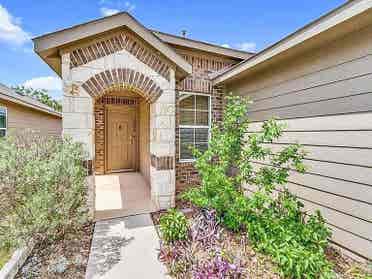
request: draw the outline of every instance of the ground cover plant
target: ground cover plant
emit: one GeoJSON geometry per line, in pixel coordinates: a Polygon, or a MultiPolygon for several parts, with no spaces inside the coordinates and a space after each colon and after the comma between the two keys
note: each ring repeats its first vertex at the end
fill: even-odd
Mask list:
{"type": "MultiPolygon", "coordinates": [[[[195,278],[199,279],[232,278],[279,278],[279,275],[275,273],[272,263],[267,257],[257,254],[249,245],[246,235],[235,233],[225,229],[220,222],[215,210],[201,209],[195,208],[192,215],[187,215],[188,221],[187,239],[183,240],[177,240],[170,242],[166,241],[162,242],[159,256],[160,260],[167,265],[170,275],[175,278],[195,278]]],[[[155,223],[159,223],[159,219],[168,214],[164,213],[160,216],[153,216],[155,223]]]]}
{"type": "MultiPolygon", "coordinates": [[[[258,252],[251,242],[248,235],[244,230],[236,232],[229,230],[222,223],[215,210],[205,209],[193,206],[192,204],[183,200],[177,199],[176,204],[178,212],[187,217],[187,239],[183,240],[162,241],[159,254],[159,258],[167,267],[170,275],[174,278],[180,278],[184,279],[191,278],[209,279],[236,278],[243,278],[278,279],[282,277],[278,271],[278,267],[269,255],[258,252]]],[[[325,252],[326,258],[332,263],[336,278],[349,279],[372,279],[372,265],[358,263],[354,260],[342,254],[337,250],[332,247],[326,247],[325,252]]],[[[153,217],[154,223],[158,225],[160,237],[162,233],[159,220],[168,214],[168,211],[153,213],[153,217]]]]}
{"type": "Polygon", "coordinates": [[[14,134],[0,140],[0,210],[1,214],[0,223],[0,250],[16,249],[32,239],[38,245],[45,241],[50,243],[64,238],[66,234],[81,230],[88,222],[86,195],[86,184],[85,180],[87,172],[83,165],[86,155],[81,144],[75,143],[69,138],[61,138],[46,136],[30,131],[26,131],[14,134]]]}
{"type": "MultiPolygon", "coordinates": [[[[319,212],[311,213],[305,213],[301,202],[285,188],[290,169],[302,173],[306,170],[302,162],[305,153],[300,145],[296,144],[288,145],[281,150],[274,152],[269,145],[282,135],[284,126],[273,120],[264,121],[261,131],[249,132],[249,122],[247,117],[248,107],[248,102],[245,98],[228,96],[223,121],[220,126],[212,128],[211,137],[208,150],[202,154],[195,149],[196,161],[195,165],[200,175],[200,185],[189,190],[182,194],[182,198],[202,209],[213,210],[219,223],[229,230],[241,235],[246,235],[250,243],[256,251],[269,256],[281,276],[292,278],[334,278],[335,274],[325,252],[328,245],[328,239],[331,234],[319,212]]],[[[220,263],[227,259],[220,252],[215,251],[215,257],[210,261],[199,265],[199,272],[194,274],[195,278],[230,278],[239,277],[239,269],[236,263],[228,262],[220,263]],[[236,269],[230,270],[234,275],[225,276],[222,271],[218,271],[220,275],[213,277],[195,275],[202,274],[208,270],[227,270],[231,263],[236,269]]]]}

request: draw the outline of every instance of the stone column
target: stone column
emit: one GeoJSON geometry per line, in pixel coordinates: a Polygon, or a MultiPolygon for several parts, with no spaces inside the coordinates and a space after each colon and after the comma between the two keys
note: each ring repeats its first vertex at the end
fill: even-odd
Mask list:
{"type": "Polygon", "coordinates": [[[94,142],[93,138],[94,132],[94,124],[93,101],[91,97],[80,87],[79,82],[73,79],[70,67],[70,54],[65,52],[62,56],[62,69],[63,91],[63,107],[62,111],[63,119],[62,126],[63,124],[63,135],[71,136],[74,141],[83,143],[88,155],[88,160],[94,160],[94,142]]]}
{"type": "MultiPolygon", "coordinates": [[[[87,167],[92,166],[92,162],[94,161],[94,124],[93,103],[91,98],[79,85],[79,81],[74,80],[72,72],[70,68],[70,54],[68,53],[61,54],[62,60],[62,64],[63,98],[62,116],[63,136],[70,136],[74,141],[83,143],[83,145],[88,155],[87,167]]],[[[95,204],[94,176],[89,176],[86,178],[87,194],[87,202],[89,218],[93,220],[95,204]]]]}
{"type": "Polygon", "coordinates": [[[159,209],[166,209],[175,206],[175,73],[173,69],[171,70],[169,87],[163,91],[162,95],[150,107],[150,135],[151,171],[151,190],[152,200],[155,202],[159,209]]]}

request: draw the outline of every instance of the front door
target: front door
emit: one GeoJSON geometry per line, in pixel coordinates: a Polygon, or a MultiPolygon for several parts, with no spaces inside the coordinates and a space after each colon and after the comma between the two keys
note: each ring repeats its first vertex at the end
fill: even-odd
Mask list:
{"type": "Polygon", "coordinates": [[[106,130],[107,140],[107,144],[106,148],[107,152],[107,157],[106,172],[135,171],[136,169],[137,140],[136,133],[136,106],[124,105],[117,106],[113,105],[112,106],[108,105],[106,108],[107,132],[106,130]]]}

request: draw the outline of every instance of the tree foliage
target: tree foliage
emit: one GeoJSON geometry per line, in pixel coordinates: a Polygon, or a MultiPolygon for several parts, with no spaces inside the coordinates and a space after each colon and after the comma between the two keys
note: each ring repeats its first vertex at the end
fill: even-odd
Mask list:
{"type": "Polygon", "coordinates": [[[47,90],[43,89],[37,89],[29,88],[22,86],[17,86],[12,88],[20,95],[27,96],[33,98],[46,105],[50,107],[56,111],[60,112],[62,111],[62,107],[61,103],[55,100],[49,95],[47,90]]]}

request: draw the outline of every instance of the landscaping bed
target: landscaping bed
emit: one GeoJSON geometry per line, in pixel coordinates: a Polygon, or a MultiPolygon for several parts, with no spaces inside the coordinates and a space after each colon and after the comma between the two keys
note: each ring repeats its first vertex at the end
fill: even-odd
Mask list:
{"type": "Polygon", "coordinates": [[[92,234],[92,225],[89,220],[87,175],[88,171],[84,166],[87,157],[82,144],[73,142],[70,138],[56,138],[30,131],[26,131],[19,133],[11,134],[4,138],[0,139],[0,213],[0,241],[1,261],[10,263],[2,271],[5,276],[13,276],[28,255],[29,256],[18,275],[18,278],[84,278],[92,234]],[[5,251],[16,251],[10,261],[9,256],[5,251]]]}
{"type": "MultiPolygon", "coordinates": [[[[190,229],[187,240],[168,243],[162,239],[159,255],[159,259],[166,265],[169,273],[174,278],[216,279],[221,278],[282,278],[277,271],[277,266],[271,261],[270,257],[257,252],[253,248],[246,233],[243,232],[235,233],[225,228],[216,222],[215,216],[208,213],[182,201],[178,201],[177,207],[181,212],[185,212],[190,229]],[[194,236],[199,233],[199,237],[194,236]]],[[[326,256],[333,266],[335,272],[336,278],[351,279],[372,279],[372,267],[358,262],[342,254],[333,247],[326,248],[326,256]]],[[[159,220],[161,215],[168,214],[165,211],[152,214],[153,221],[159,229],[159,220]]]]}
{"type": "Polygon", "coordinates": [[[370,278],[357,263],[347,260],[330,248],[329,240],[332,236],[332,232],[319,210],[311,212],[305,210],[304,205],[286,186],[291,172],[295,171],[299,174],[305,173],[307,167],[303,162],[307,151],[300,144],[290,144],[278,149],[273,149],[267,144],[275,142],[282,136],[285,124],[279,123],[273,119],[264,121],[260,131],[250,132],[248,114],[249,99],[228,95],[222,123],[212,128],[208,149],[203,152],[190,146],[196,159],[194,164],[198,172],[200,180],[199,184],[189,188],[178,196],[185,202],[189,202],[189,206],[181,206],[181,210],[173,209],[159,217],[159,226],[162,243],[158,258],[167,265],[171,275],[176,278],[210,279],[215,278],[270,278],[323,279],[346,278],[370,278]]]}
{"type": "Polygon", "coordinates": [[[31,256],[27,259],[25,263],[18,273],[16,278],[20,279],[37,278],[72,278],[76,279],[85,278],[85,273],[88,260],[89,254],[93,231],[93,223],[88,223],[75,231],[66,233],[63,238],[55,240],[45,241],[37,245],[34,249],[31,256]]]}

